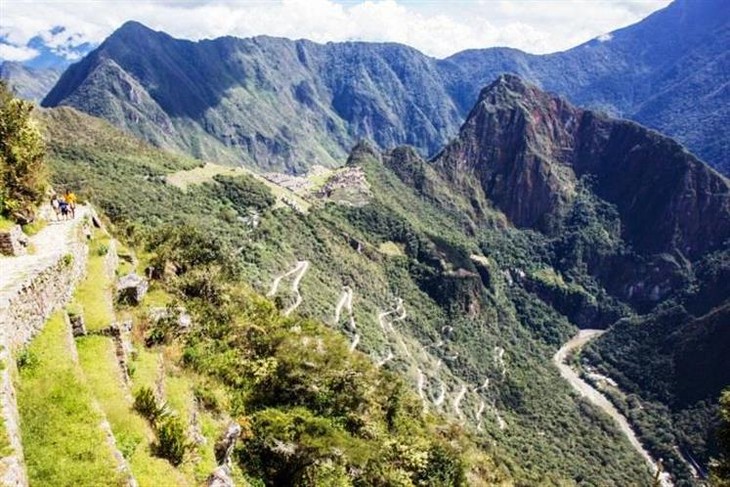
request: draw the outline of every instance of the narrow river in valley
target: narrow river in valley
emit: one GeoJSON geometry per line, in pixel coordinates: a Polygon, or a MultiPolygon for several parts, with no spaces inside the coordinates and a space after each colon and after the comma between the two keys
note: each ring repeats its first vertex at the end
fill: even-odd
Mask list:
{"type": "MultiPolygon", "coordinates": [[[[657,463],[645,449],[627,420],[603,394],[582,379],[570,366],[565,363],[567,357],[571,351],[579,349],[591,340],[603,334],[605,330],[584,329],[563,345],[553,357],[553,361],[558,368],[562,377],[567,380],[576,391],[605,412],[614,419],[622,433],[626,436],[633,447],[639,452],[655,473],[657,463]]],[[[665,487],[673,487],[670,476],[665,472],[660,476],[660,486],[665,487]]]]}

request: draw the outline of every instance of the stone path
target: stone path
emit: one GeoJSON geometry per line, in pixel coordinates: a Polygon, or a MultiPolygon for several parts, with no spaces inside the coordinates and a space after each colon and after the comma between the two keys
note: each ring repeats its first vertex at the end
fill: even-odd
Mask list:
{"type": "Polygon", "coordinates": [[[89,208],[79,205],[76,211],[76,218],[72,220],[66,220],[56,221],[54,216],[49,222],[46,227],[30,239],[31,250],[27,255],[10,257],[11,256],[0,256],[0,308],[7,305],[8,300],[17,293],[18,289],[31,278],[56,263],[61,256],[69,252],[69,248],[74,239],[74,232],[82,222],[85,215],[89,214],[89,208]]]}

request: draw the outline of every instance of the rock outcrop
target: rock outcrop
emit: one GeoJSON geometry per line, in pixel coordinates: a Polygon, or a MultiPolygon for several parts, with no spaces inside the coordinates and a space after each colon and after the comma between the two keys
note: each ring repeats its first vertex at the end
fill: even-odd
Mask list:
{"type": "Polygon", "coordinates": [[[120,278],[117,284],[117,299],[123,303],[135,305],[140,304],[144,296],[147,292],[149,285],[148,281],[144,278],[134,273],[131,273],[121,278],[120,278]]]}

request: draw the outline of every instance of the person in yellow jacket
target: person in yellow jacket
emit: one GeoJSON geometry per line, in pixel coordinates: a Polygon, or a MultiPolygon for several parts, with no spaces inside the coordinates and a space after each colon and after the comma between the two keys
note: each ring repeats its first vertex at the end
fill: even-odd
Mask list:
{"type": "Polygon", "coordinates": [[[72,218],[75,218],[75,211],[77,199],[76,195],[74,193],[67,189],[64,195],[64,201],[68,204],[71,211],[72,218]]]}

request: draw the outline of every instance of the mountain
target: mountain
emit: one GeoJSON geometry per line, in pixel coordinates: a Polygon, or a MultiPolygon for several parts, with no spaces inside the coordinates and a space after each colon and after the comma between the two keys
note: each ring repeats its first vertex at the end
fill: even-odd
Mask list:
{"type": "Polygon", "coordinates": [[[632,122],[612,119],[600,113],[574,107],[562,98],[544,92],[512,75],[503,75],[481,92],[479,100],[468,116],[457,137],[432,161],[449,182],[472,192],[472,201],[478,202],[477,195],[497,207],[517,226],[539,229],[553,235],[562,228],[560,223],[576,200],[577,188],[581,180],[589,180],[595,195],[616,207],[622,223],[622,236],[638,253],[677,253],[691,260],[723,246],[730,235],[730,193],[727,180],[704,164],[674,141],[632,122]]]}
{"type": "Polygon", "coordinates": [[[603,110],[614,116],[629,118],[674,137],[703,159],[727,174],[730,169],[730,143],[726,128],[730,118],[728,91],[730,55],[726,47],[730,44],[730,5],[722,0],[678,0],[636,24],[616,31],[566,51],[542,56],[529,55],[515,50],[492,49],[464,51],[441,62],[452,73],[448,88],[460,107],[470,107],[479,90],[501,72],[512,72],[538,84],[544,89],[565,95],[574,103],[603,110]]]}
{"type": "Polygon", "coordinates": [[[186,151],[199,158],[300,172],[316,164],[333,167],[345,158],[346,150],[359,137],[370,137],[384,147],[407,142],[427,152],[437,150],[449,129],[457,124],[460,116],[441,85],[435,65],[415,50],[399,45],[354,43],[319,45],[310,42],[261,37],[249,39],[224,38],[196,43],[174,39],[165,34],[152,31],[138,23],[130,22],[123,26],[85,59],[70,67],[44,101],[45,106],[69,105],[104,118],[159,146],[186,151]]]}
{"type": "MultiPolygon", "coordinates": [[[[716,421],[712,406],[730,381],[723,351],[730,347],[730,286],[730,182],[670,139],[630,121],[612,119],[604,115],[579,108],[512,75],[503,75],[483,91],[456,138],[431,162],[407,162],[425,177],[417,185],[423,194],[470,215],[476,225],[489,225],[494,209],[500,210],[515,226],[541,231],[555,242],[555,267],[561,275],[573,275],[583,265],[599,286],[634,310],[616,323],[588,350],[586,362],[616,380],[622,389],[611,397],[644,432],[642,439],[659,458],[674,454],[652,424],[662,423],[685,458],[705,466],[713,450],[712,430],[716,421]]],[[[580,308],[564,291],[547,290],[544,282],[532,282],[526,287],[578,325],[593,327],[605,320],[610,325],[618,316],[580,308]]]]}
{"type": "Polygon", "coordinates": [[[727,53],[730,7],[721,0],[678,0],[645,20],[564,52],[540,56],[502,48],[466,51],[438,61],[403,45],[368,43],[316,43],[263,37],[247,39],[224,38],[194,42],[175,39],[131,21],[123,26],[80,62],[70,67],[44,101],[44,106],[68,105],[103,118],[159,146],[184,151],[196,157],[299,173],[314,165],[334,166],[340,164],[350,147],[361,138],[369,138],[385,149],[408,143],[425,155],[435,154],[455,133],[477,98],[480,89],[502,73],[511,72],[583,105],[635,120],[671,135],[718,169],[727,172],[729,159],[727,53]]]}
{"type": "MultiPolygon", "coordinates": [[[[78,189],[81,196],[92,199],[112,219],[118,232],[152,252],[155,240],[144,239],[181,224],[235,250],[244,280],[269,297],[279,308],[327,324],[348,339],[350,348],[404,378],[417,395],[424,409],[457,419],[480,440],[518,483],[621,485],[650,482],[643,461],[607,417],[571,390],[551,362],[556,350],[582,327],[601,327],[609,330],[575,360],[587,375],[599,370],[621,386],[607,392],[635,426],[642,442],[680,483],[696,484],[685,459],[689,454],[704,466],[714,451],[711,439],[718,390],[727,382],[721,373],[697,382],[696,375],[724,369],[722,353],[729,345],[724,324],[728,295],[728,181],[671,140],[639,125],[580,108],[514,76],[504,75],[485,86],[456,137],[429,161],[409,146],[383,151],[367,141],[356,145],[343,167],[301,177],[278,175],[250,180],[243,169],[228,169],[163,155],[103,122],[64,107],[42,112],[49,139],[49,153],[56,185],[78,189]],[[262,197],[261,180],[271,189],[270,197],[262,197]]],[[[207,280],[203,272],[175,278],[184,292],[207,280]]],[[[230,363],[209,352],[204,371],[230,363]]]]}
{"type": "Polygon", "coordinates": [[[35,68],[27,67],[20,62],[5,61],[0,64],[0,79],[7,81],[11,89],[18,97],[29,100],[39,102],[45,97],[61,76],[62,70],[53,68],[35,68]]]}

